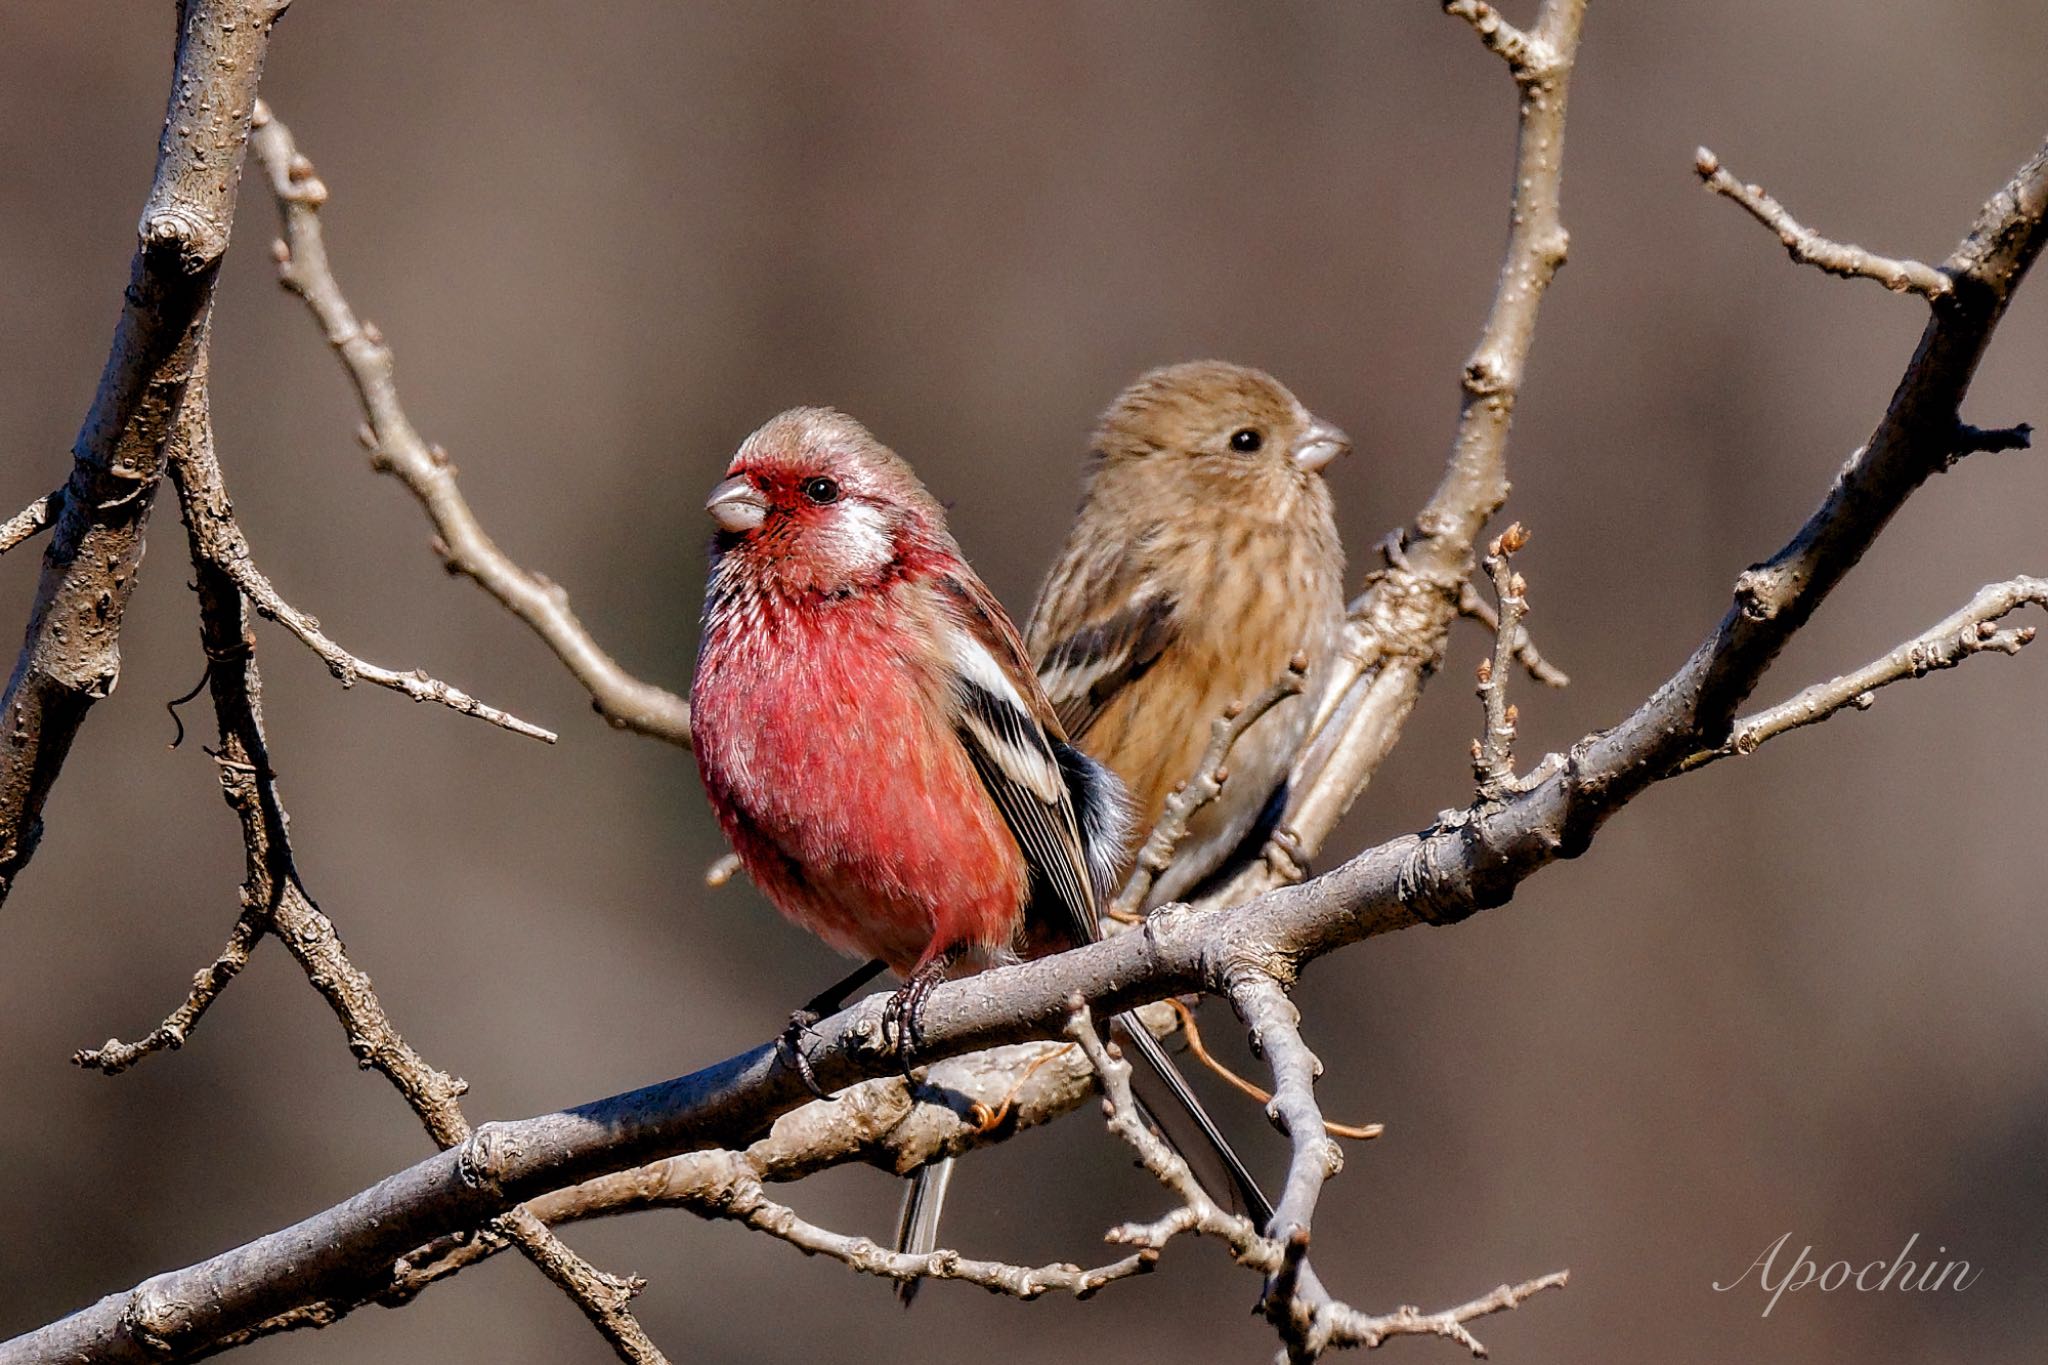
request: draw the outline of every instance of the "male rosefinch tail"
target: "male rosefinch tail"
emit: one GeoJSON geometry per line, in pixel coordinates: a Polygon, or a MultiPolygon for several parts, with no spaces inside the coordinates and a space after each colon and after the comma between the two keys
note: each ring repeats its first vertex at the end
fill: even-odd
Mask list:
{"type": "MultiPolygon", "coordinates": [[[[1196,1096],[1175,1064],[1134,1014],[1116,1016],[1118,1042],[1136,1059],[1131,1082],[1144,1116],[1188,1163],[1204,1189],[1224,1196],[1234,1210],[1245,1214],[1263,1230],[1273,1217],[1273,1208],[1240,1158],[1196,1096]]],[[[955,1160],[950,1156],[927,1163],[912,1175],[899,1218],[896,1250],[923,1256],[936,1249],[939,1223],[955,1160]]],[[[914,1301],[921,1280],[898,1281],[897,1297],[906,1308],[914,1301]]]]}

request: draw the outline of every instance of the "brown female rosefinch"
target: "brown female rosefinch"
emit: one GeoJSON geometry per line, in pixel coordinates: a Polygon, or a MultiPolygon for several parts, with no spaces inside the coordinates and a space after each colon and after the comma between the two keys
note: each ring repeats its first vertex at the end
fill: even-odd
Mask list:
{"type": "MultiPolygon", "coordinates": [[[[1350,447],[1342,431],[1308,413],[1287,389],[1263,372],[1212,360],[1161,368],[1143,376],[1114,401],[1099,425],[1082,508],[1031,619],[1026,636],[1041,682],[1070,738],[1122,777],[1139,817],[1116,862],[1120,876],[1174,787],[1192,775],[1208,742],[1210,722],[1232,703],[1248,701],[1275,681],[1299,651],[1311,660],[1307,694],[1284,700],[1237,739],[1221,796],[1197,812],[1170,868],[1153,885],[1147,906],[1181,896],[1222,865],[1271,803],[1277,803],[1339,635],[1344,561],[1322,468],[1350,447]]],[[[932,1251],[952,1163],[941,1159],[916,1173],[899,1222],[898,1249],[920,1254],[932,1251]]],[[[1231,1155],[1224,1169],[1247,1211],[1263,1225],[1271,1210],[1231,1155]]],[[[1203,1139],[1230,1153],[1183,1086],[1177,1098],[1199,1116],[1203,1139]]]]}
{"type": "Polygon", "coordinates": [[[1279,703],[1238,739],[1228,759],[1229,777],[1220,796],[1197,813],[1171,867],[1153,884],[1149,906],[1182,897],[1221,866],[1282,792],[1340,635],[1344,558],[1322,469],[1350,446],[1341,430],[1313,416],[1283,385],[1259,370],[1202,360],[1158,369],[1139,378],[1106,411],[1095,435],[1081,510],[1026,629],[1041,681],[1072,741],[1117,772],[1133,795],[1138,840],[1157,822],[1168,793],[1193,774],[1208,740],[1209,723],[1233,702],[1244,703],[1273,683],[1298,651],[1311,662],[1307,691],[1279,703]]]}
{"type": "MultiPolygon", "coordinates": [[[[1070,746],[1008,616],[963,559],[937,504],[906,465],[849,417],[825,409],[795,409],[772,420],[745,441],[706,506],[718,526],[692,700],[692,736],[700,773],[721,827],[752,879],[784,914],[845,952],[880,960],[906,979],[891,1006],[906,1069],[916,1048],[923,994],[945,977],[1010,957],[1087,943],[1099,937],[1098,901],[1122,860],[1127,818],[1121,785],[1106,769],[1070,746]]],[[[1269,1218],[1271,1211],[1163,1051],[1134,1018],[1118,1016],[1130,1046],[1179,1105],[1247,1203],[1269,1218]]],[[[941,1192],[945,1171],[926,1167],[919,1188],[941,1192]]]]}

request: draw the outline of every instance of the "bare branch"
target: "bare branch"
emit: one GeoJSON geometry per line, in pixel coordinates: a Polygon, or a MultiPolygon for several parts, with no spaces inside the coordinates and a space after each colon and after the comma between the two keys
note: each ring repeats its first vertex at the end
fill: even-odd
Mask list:
{"type": "Polygon", "coordinates": [[[244,146],[273,21],[284,8],[283,0],[180,0],[175,64],[150,194],[144,205],[122,310],[96,394],[72,448],[73,464],[56,516],[21,651],[0,702],[8,721],[0,730],[0,900],[4,900],[40,840],[42,808],[89,708],[112,691],[119,675],[119,636],[141,559],[148,515],[160,479],[167,441],[203,336],[220,259],[227,247],[244,146]]]}
{"type": "MultiPolygon", "coordinates": [[[[1189,1053],[1233,1088],[1264,1107],[1270,1105],[1274,1098],[1272,1093],[1241,1076],[1207,1050],[1195,1012],[1184,1002],[1175,997],[1167,1001],[1179,1015],[1179,1030],[1189,1053]]],[[[1374,1140],[1384,1135],[1385,1125],[1377,1122],[1359,1125],[1341,1123],[1324,1117],[1323,1124],[1326,1132],[1333,1136],[1359,1141],[1374,1140]]]]}
{"type": "Polygon", "coordinates": [[[1527,543],[1527,533],[1518,521],[1491,542],[1483,566],[1493,585],[1499,605],[1494,654],[1479,664],[1477,694],[1484,707],[1486,733],[1472,744],[1473,769],[1480,801],[1494,801],[1518,788],[1513,767],[1513,751],[1518,717],[1515,707],[1506,699],[1506,685],[1514,655],[1514,641],[1527,611],[1526,584],[1522,576],[1511,568],[1511,556],[1527,543]]]}
{"type": "Polygon", "coordinates": [[[281,283],[305,302],[343,364],[363,406],[374,467],[397,477],[419,502],[436,530],[435,547],[450,571],[468,576],[533,630],[590,693],[596,708],[612,725],[689,746],[689,708],[684,698],[627,674],[596,642],[570,608],[566,591],[556,583],[513,562],[485,532],[457,485],[455,469],[441,447],[429,445],[412,425],[397,398],[393,355],[373,325],[360,322],[331,272],[318,213],[328,193],[284,126],[259,104],[251,142],[279,206],[284,236],[275,249],[281,283]]]}
{"type": "Polygon", "coordinates": [[[0,525],[0,554],[4,554],[49,527],[62,510],[66,490],[60,488],[37,499],[0,525]]]}
{"type": "Polygon", "coordinates": [[[1811,265],[1841,278],[1865,278],[1875,280],[1894,292],[1913,292],[1933,302],[1948,296],[1952,286],[1946,274],[1917,260],[1885,258],[1853,244],[1837,243],[1800,224],[1759,185],[1742,183],[1725,169],[1714,152],[1702,146],[1696,152],[1695,170],[1707,188],[1733,201],[1776,234],[1794,262],[1811,265]]]}
{"type": "Polygon", "coordinates": [[[1737,721],[1726,741],[1716,748],[1692,754],[1681,763],[1679,771],[1689,771],[1725,757],[1749,755],[1767,741],[1792,730],[1819,723],[1845,710],[1868,710],[1875,702],[1875,692],[1887,685],[1955,667],[1968,658],[1988,651],[2015,655],[2036,637],[2033,625],[2001,630],[1993,623],[2026,605],[2048,607],[2048,579],[2022,577],[1982,588],[1961,610],[1862,668],[1805,689],[1787,701],[1737,721]]]}
{"type": "Polygon", "coordinates": [[[2010,427],[1986,429],[1963,423],[1957,423],[1953,450],[1947,465],[1951,467],[1967,455],[1975,453],[1991,453],[2031,448],[2033,429],[2030,423],[2021,423],[2010,427]]]}
{"type": "MultiPolygon", "coordinates": [[[[1566,1272],[1557,1272],[1435,1315],[1407,1307],[1376,1318],[1332,1299],[1318,1287],[1312,1300],[1294,1294],[1306,1275],[1307,1225],[1290,1219],[1285,1198],[1274,1228],[1287,1228],[1286,1237],[1267,1237],[1250,1219],[1224,1210],[1208,1196],[1183,1159],[1145,1123],[1130,1087],[1130,1066],[1112,1055],[1096,1033],[1088,1010],[1077,999],[1067,1033],[1088,1058],[1102,1093],[1107,1127],[1136,1152],[1140,1164],[1180,1202],[1177,1207],[1150,1223],[1127,1223],[1111,1230],[1106,1239],[1158,1255],[1175,1236],[1190,1233],[1223,1241],[1236,1261],[1269,1277],[1268,1316],[1281,1329],[1290,1359],[1312,1361],[1332,1346],[1370,1345],[1399,1332],[1445,1335],[1484,1355],[1463,1324],[1485,1313],[1510,1309],[1541,1289],[1564,1285],[1566,1272]]],[[[1254,983],[1244,995],[1252,1015],[1273,1026],[1276,1042],[1292,1027],[1281,1028],[1282,1015],[1271,1013],[1271,999],[1254,983]]],[[[1300,1131],[1329,1146],[1310,1098],[1304,1110],[1291,1098],[1285,1111],[1301,1119],[1300,1131]]],[[[1308,1083],[1295,1064],[1313,1057],[1291,1048],[1279,1085],[1290,1094],[1308,1083]]],[[[1280,993],[1278,1002],[1286,1014],[1293,1008],[1280,993]]],[[[1310,1164],[1320,1166],[1327,1158],[1316,1156],[1310,1164]]],[[[1290,1195],[1297,1179],[1290,1171],[1290,1195]]]]}
{"type": "MultiPolygon", "coordinates": [[[[308,894],[296,866],[262,721],[261,690],[246,600],[222,560],[224,547],[241,542],[213,444],[203,348],[181,405],[167,460],[186,521],[201,609],[202,641],[210,664],[206,677],[221,734],[215,756],[224,797],[241,822],[246,858],[241,915],[225,961],[231,958],[250,926],[275,933],[343,1024],[354,1056],[391,1079],[441,1148],[453,1147],[472,1132],[456,1101],[465,1083],[429,1065],[395,1030],[366,976],[349,960],[332,923],[308,894]]],[[[629,1365],[667,1365],[627,1307],[643,1282],[609,1275],[581,1260],[528,1211],[512,1207],[491,1221],[492,1230],[518,1248],[569,1295],[629,1365]]],[[[150,1053],[155,1038],[170,1034],[161,1045],[175,1048],[234,972],[212,977],[202,970],[193,996],[155,1035],[129,1048],[113,1043],[92,1061],[110,1074],[150,1053]]],[[[176,1322],[152,1306],[123,1323],[121,1332],[147,1346],[173,1339],[176,1322]]],[[[245,544],[227,559],[247,564],[245,544]]]]}
{"type": "Polygon", "coordinates": [[[1109,1283],[1151,1270],[1158,1254],[1148,1248],[1092,1270],[1065,1263],[1031,1267],[967,1258],[956,1251],[943,1249],[920,1255],[884,1250],[870,1239],[832,1232],[805,1221],[788,1207],[768,1199],[758,1179],[735,1168],[727,1181],[712,1190],[692,1208],[704,1216],[728,1218],[791,1244],[808,1255],[825,1255],[861,1272],[895,1280],[936,1279],[958,1280],[1013,1297],[1031,1301],[1052,1290],[1086,1299],[1109,1283]]]}
{"type": "Polygon", "coordinates": [[[1227,758],[1240,737],[1281,701],[1304,690],[1308,661],[1305,654],[1297,652],[1280,678],[1249,702],[1233,702],[1211,725],[1210,741],[1193,773],[1166,798],[1161,815],[1138,852],[1129,878],[1105,913],[1109,918],[1131,923],[1139,921],[1155,879],[1168,869],[1187,834],[1190,821],[1202,808],[1219,797],[1228,778],[1227,758]]]}
{"type": "Polygon", "coordinates": [[[520,719],[420,670],[400,672],[360,659],[323,634],[316,619],[285,600],[253,561],[247,541],[230,513],[203,523],[208,533],[207,553],[253,603],[258,614],[277,621],[324,662],[346,689],[361,681],[398,692],[417,702],[431,702],[515,733],[553,744],[558,738],[555,732],[520,719]]]}
{"type": "MultiPolygon", "coordinates": [[[[1560,689],[1569,686],[1570,677],[1548,661],[1539,651],[1526,627],[1519,624],[1511,634],[1510,644],[1513,658],[1531,679],[1545,686],[1560,689]]],[[[1488,632],[1497,634],[1500,630],[1500,620],[1494,606],[1483,598],[1468,579],[1460,585],[1458,607],[1459,615],[1476,622],[1488,632]]]]}
{"type": "Polygon", "coordinates": [[[1506,249],[1493,303],[1463,373],[1459,423],[1443,478],[1413,524],[1404,563],[1377,576],[1347,622],[1345,656],[1316,706],[1321,722],[1290,780],[1291,798],[1281,826],[1290,837],[1206,900],[1205,905],[1228,905],[1287,884],[1316,855],[1393,749],[1427,680],[1444,661],[1448,633],[1471,575],[1477,538],[1509,494],[1505,448],[1541,303],[1568,250],[1560,200],[1567,102],[1586,0],[1545,0],[1532,30],[1517,30],[1482,0],[1445,0],[1445,12],[1470,23],[1488,48],[1506,61],[1518,92],[1517,136],[1506,249]]]}
{"type": "Polygon", "coordinates": [[[119,1074],[154,1052],[180,1049],[212,1003],[248,963],[250,955],[268,925],[268,912],[262,907],[249,907],[238,917],[226,945],[215,961],[196,972],[188,998],[173,1010],[157,1028],[133,1044],[111,1038],[99,1048],[77,1051],[71,1060],[81,1068],[96,1069],[109,1076],[119,1074]]]}
{"type": "Polygon", "coordinates": [[[1262,972],[1240,972],[1231,992],[1232,1003],[1249,1031],[1254,1051],[1268,1060],[1274,1075],[1274,1094],[1266,1109],[1269,1117],[1289,1140],[1292,1152],[1287,1177],[1268,1233],[1281,1243],[1307,1237],[1324,1180],[1342,1170],[1342,1153],[1330,1136],[1312,1087],[1323,1067],[1300,1036],[1299,1013],[1277,981],[1262,972]]]}

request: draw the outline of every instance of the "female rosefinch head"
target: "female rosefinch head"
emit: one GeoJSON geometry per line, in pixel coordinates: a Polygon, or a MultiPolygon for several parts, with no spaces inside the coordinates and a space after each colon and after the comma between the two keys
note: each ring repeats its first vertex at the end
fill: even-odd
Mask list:
{"type": "Polygon", "coordinates": [[[713,547],[715,560],[743,564],[755,588],[793,596],[850,594],[888,575],[905,557],[923,549],[950,548],[941,509],[904,462],[878,442],[858,421],[829,408],[796,408],[773,418],[744,441],[705,506],[718,527],[713,547]]]}
{"type": "Polygon", "coordinates": [[[1323,498],[1320,470],[1351,447],[1344,432],[1312,415],[1283,385],[1262,371],[1222,362],[1196,361],[1154,369],[1127,388],[1103,416],[1093,446],[1107,467],[1142,462],[1151,468],[1146,481],[1152,484],[1169,466],[1194,499],[1220,499],[1264,509],[1284,519],[1300,497],[1323,498]]]}

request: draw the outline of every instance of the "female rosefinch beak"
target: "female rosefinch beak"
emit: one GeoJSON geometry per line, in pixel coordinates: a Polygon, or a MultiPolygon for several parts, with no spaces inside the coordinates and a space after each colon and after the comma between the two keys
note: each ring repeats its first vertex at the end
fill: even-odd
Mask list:
{"type": "Polygon", "coordinates": [[[1079,514],[1030,620],[1026,637],[1042,683],[1071,739],[1122,777],[1134,799],[1137,840],[1152,829],[1172,788],[1192,776],[1208,739],[1208,723],[1232,703],[1248,701],[1275,681],[1298,651],[1311,662],[1305,694],[1283,701],[1237,739],[1221,796],[1197,813],[1171,867],[1152,885],[1149,906],[1181,898],[1225,864],[1267,813],[1277,819],[1287,778],[1336,647],[1342,620],[1344,557],[1322,468],[1351,447],[1343,432],[1314,416],[1271,375],[1223,362],[1202,361],[1151,370],[1116,399],[1099,423],[1079,514]]]}
{"type": "MultiPolygon", "coordinates": [[[[701,776],[722,829],[752,879],[785,915],[845,952],[882,961],[906,980],[892,1003],[906,1069],[916,1049],[922,995],[944,976],[1012,956],[1086,943],[1099,937],[1098,901],[1122,861],[1127,821],[1122,790],[1108,771],[1073,748],[1031,671],[1013,623],[963,559],[937,504],[906,465],[849,417],[824,409],[796,409],[774,418],[744,442],[706,506],[717,526],[692,703],[692,737],[701,776]]],[[[1158,1045],[1134,1018],[1119,1016],[1135,1053],[1156,1069],[1262,1220],[1271,1210],[1158,1045]]]]}

